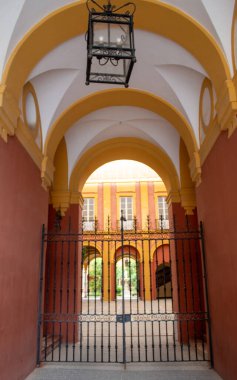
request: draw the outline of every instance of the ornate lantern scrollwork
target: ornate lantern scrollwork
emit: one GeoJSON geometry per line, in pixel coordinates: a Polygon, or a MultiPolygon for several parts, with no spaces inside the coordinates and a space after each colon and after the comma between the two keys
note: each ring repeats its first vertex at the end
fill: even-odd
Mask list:
{"type": "Polygon", "coordinates": [[[87,0],[87,7],[89,12],[88,29],[86,34],[87,46],[87,61],[86,84],[93,83],[103,83],[123,85],[127,88],[134,64],[136,62],[134,41],[133,18],[135,10],[135,4],[131,3],[127,3],[121,6],[117,7],[108,0],[108,4],[102,6],[94,0],[87,0]]]}

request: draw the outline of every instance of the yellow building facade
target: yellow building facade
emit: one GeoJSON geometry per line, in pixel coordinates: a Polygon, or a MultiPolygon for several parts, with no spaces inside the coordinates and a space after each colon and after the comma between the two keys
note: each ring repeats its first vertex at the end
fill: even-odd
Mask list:
{"type": "MultiPolygon", "coordinates": [[[[124,168],[129,165],[129,161],[117,161],[117,167],[113,165],[104,165],[105,169],[101,168],[96,171],[94,175],[90,176],[83,188],[82,193],[84,200],[84,206],[83,217],[88,221],[96,218],[98,222],[98,228],[101,230],[107,230],[109,221],[109,227],[113,230],[117,228],[120,220],[122,208],[125,212],[127,221],[125,228],[132,229],[134,225],[130,223],[135,219],[137,224],[137,229],[144,230],[148,230],[148,223],[150,229],[156,229],[160,227],[160,223],[159,218],[162,216],[165,221],[162,228],[167,228],[168,219],[167,204],[166,200],[167,196],[167,192],[164,184],[160,177],[148,167],[144,169],[141,165],[133,163],[133,167],[137,170],[137,179],[131,178],[131,173],[123,175],[124,168]],[[118,170],[120,166],[121,173],[116,179],[112,179],[114,170],[118,170]],[[88,209],[90,205],[86,202],[90,202],[92,212],[89,214],[88,209]],[[143,172],[139,174],[139,165],[143,168],[143,172]]],[[[89,224],[85,227],[89,229],[89,224]]]]}
{"type": "MultiPolygon", "coordinates": [[[[116,277],[116,268],[121,260],[125,260],[130,269],[130,273],[126,273],[126,264],[124,266],[127,277],[126,281],[130,282],[132,261],[136,264],[137,270],[134,288],[132,293],[138,297],[150,300],[159,297],[171,297],[170,282],[170,277],[165,286],[157,287],[156,279],[158,271],[164,272],[165,257],[167,272],[170,265],[167,249],[167,241],[159,242],[159,248],[155,241],[134,244],[130,239],[132,233],[147,233],[147,231],[155,231],[168,230],[169,226],[168,207],[166,200],[167,196],[165,185],[159,176],[151,169],[142,164],[132,161],[121,160],[103,166],[93,173],[85,184],[82,193],[84,200],[82,225],[85,236],[88,236],[88,241],[83,244],[86,254],[83,264],[83,293],[84,297],[94,296],[95,290],[89,291],[90,280],[89,265],[94,266],[97,259],[103,260],[99,265],[103,265],[103,270],[96,268],[99,273],[103,272],[103,281],[97,284],[97,288],[103,284],[103,296],[99,288],[98,295],[102,296],[105,301],[114,300],[116,296],[116,282],[122,281],[116,277]],[[118,240],[116,245],[111,246],[106,239],[95,246],[93,239],[94,234],[99,234],[103,233],[107,235],[121,233],[121,215],[123,218],[124,242],[118,240]],[[158,248],[163,254],[163,260],[157,256],[158,248]]],[[[127,297],[132,296],[131,291],[127,289],[127,297]]]]}

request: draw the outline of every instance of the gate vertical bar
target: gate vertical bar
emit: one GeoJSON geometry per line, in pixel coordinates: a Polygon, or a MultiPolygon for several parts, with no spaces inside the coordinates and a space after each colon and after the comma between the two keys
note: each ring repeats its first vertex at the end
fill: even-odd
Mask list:
{"type": "Polygon", "coordinates": [[[203,267],[204,287],[205,291],[206,305],[208,324],[209,347],[210,353],[210,360],[211,368],[213,368],[214,364],[213,358],[212,341],[211,323],[210,319],[209,300],[208,288],[207,281],[206,259],[205,250],[204,237],[204,233],[203,224],[204,223],[200,222],[200,229],[201,243],[202,249],[203,267]]]}
{"type": "Polygon", "coordinates": [[[121,210],[121,234],[122,260],[122,314],[123,320],[122,318],[123,328],[123,359],[124,369],[126,369],[126,339],[125,320],[125,301],[124,282],[124,227],[123,222],[126,220],[123,214],[123,210],[121,210]]]}
{"type": "Polygon", "coordinates": [[[37,366],[41,365],[40,364],[41,341],[41,328],[42,322],[41,318],[42,312],[42,300],[43,294],[42,296],[43,288],[43,282],[44,262],[44,245],[45,231],[45,227],[44,223],[42,227],[41,244],[40,263],[40,271],[39,288],[38,307],[38,321],[37,340],[37,366]]]}

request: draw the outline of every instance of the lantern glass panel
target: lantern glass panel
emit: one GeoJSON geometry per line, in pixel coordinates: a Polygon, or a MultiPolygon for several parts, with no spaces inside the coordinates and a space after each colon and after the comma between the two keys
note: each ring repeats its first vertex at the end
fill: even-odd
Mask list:
{"type": "Polygon", "coordinates": [[[126,48],[130,49],[131,48],[130,44],[130,40],[129,25],[125,24],[115,24],[109,23],[107,24],[103,23],[93,22],[93,45],[96,46],[101,46],[115,48],[126,48]]]}
{"type": "Polygon", "coordinates": [[[133,66],[136,60],[135,56],[135,52],[133,32],[133,15],[127,14],[120,14],[108,11],[102,12],[90,11],[87,39],[87,47],[88,51],[87,60],[87,73],[86,82],[87,86],[90,82],[99,83],[121,84],[128,88],[128,84],[133,66]]]}

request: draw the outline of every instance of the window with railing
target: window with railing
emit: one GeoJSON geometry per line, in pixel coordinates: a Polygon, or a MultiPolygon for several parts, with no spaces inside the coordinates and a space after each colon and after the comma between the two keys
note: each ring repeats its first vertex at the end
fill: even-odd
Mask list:
{"type": "Polygon", "coordinates": [[[159,196],[158,199],[158,228],[169,229],[169,220],[168,211],[168,207],[165,196],[159,196]]]}
{"type": "Polygon", "coordinates": [[[84,202],[82,214],[83,222],[83,230],[86,231],[93,231],[95,228],[95,199],[93,198],[84,198],[84,202]]]}
{"type": "MultiPolygon", "coordinates": [[[[120,197],[120,212],[123,211],[123,215],[125,219],[123,222],[123,226],[124,230],[132,230],[133,228],[134,223],[133,218],[133,198],[131,197],[120,197]]],[[[121,221],[120,223],[120,228],[121,226],[121,221]]]]}

